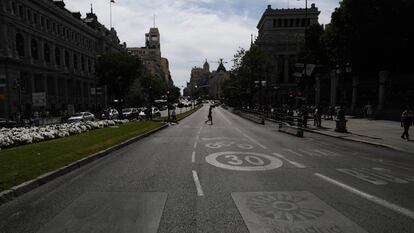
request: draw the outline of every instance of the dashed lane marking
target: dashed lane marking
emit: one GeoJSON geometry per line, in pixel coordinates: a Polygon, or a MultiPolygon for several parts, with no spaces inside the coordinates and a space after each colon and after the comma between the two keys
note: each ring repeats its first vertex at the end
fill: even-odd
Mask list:
{"type": "Polygon", "coordinates": [[[194,181],[196,186],[197,191],[197,195],[200,196],[204,196],[204,193],[202,189],[200,181],[198,177],[197,171],[193,170],[192,172],[194,181]]]}
{"type": "Polygon", "coordinates": [[[414,220],[414,213],[413,211],[382,199],[370,194],[364,192],[345,184],[326,176],[319,173],[314,173],[314,175],[330,183],[340,187],[348,191],[366,199],[370,201],[380,205],[384,207],[399,213],[414,220]]]}
{"type": "Polygon", "coordinates": [[[293,161],[292,161],[288,159],[284,156],[280,154],[276,153],[274,153],[272,154],[286,161],[294,166],[298,168],[306,168],[306,166],[300,163],[293,161]]]}
{"type": "Polygon", "coordinates": [[[195,141],[194,144],[193,148],[195,149],[197,147],[198,141],[195,141]]]}
{"type": "Polygon", "coordinates": [[[195,153],[197,152],[193,151],[192,154],[192,160],[191,158],[192,163],[195,163],[195,153]]]}
{"type": "Polygon", "coordinates": [[[259,146],[260,147],[264,149],[268,149],[268,148],[260,143],[256,140],[247,135],[248,134],[243,133],[241,134],[252,142],[259,146]]]}

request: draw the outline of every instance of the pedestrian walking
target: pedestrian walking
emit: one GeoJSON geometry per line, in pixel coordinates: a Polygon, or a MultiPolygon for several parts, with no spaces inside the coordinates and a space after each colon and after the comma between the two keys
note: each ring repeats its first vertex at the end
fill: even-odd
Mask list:
{"type": "Polygon", "coordinates": [[[409,141],[409,131],[410,127],[413,123],[413,114],[410,108],[409,107],[405,107],[407,108],[403,111],[401,118],[401,127],[403,127],[404,131],[401,137],[403,139],[405,139],[409,141]]]}
{"type": "Polygon", "coordinates": [[[209,109],[208,118],[205,122],[205,124],[208,122],[210,122],[210,125],[213,125],[212,113],[212,109],[215,107],[212,105],[210,105],[209,109]]]}
{"type": "Polygon", "coordinates": [[[171,114],[172,118],[172,122],[174,123],[178,123],[176,115],[175,106],[172,110],[171,114]]]}
{"type": "Polygon", "coordinates": [[[320,107],[316,107],[314,111],[314,126],[319,127],[321,127],[321,123],[322,113],[320,109],[321,109],[320,107]]]}

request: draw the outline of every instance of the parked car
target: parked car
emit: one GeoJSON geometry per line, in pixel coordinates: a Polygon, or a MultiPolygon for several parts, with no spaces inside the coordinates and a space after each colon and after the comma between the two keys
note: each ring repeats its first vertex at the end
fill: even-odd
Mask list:
{"type": "Polygon", "coordinates": [[[118,110],[117,110],[113,108],[109,108],[105,110],[104,111],[101,117],[102,117],[102,119],[112,120],[117,119],[119,118],[119,114],[118,110]]]}
{"type": "Polygon", "coordinates": [[[139,117],[139,110],[136,108],[125,108],[123,109],[122,110],[122,114],[123,118],[128,119],[138,119],[139,117]]]}
{"type": "MultiPolygon", "coordinates": [[[[142,108],[139,114],[140,117],[144,118],[148,118],[150,114],[150,110],[146,108],[142,108]]],[[[153,118],[157,118],[161,117],[161,113],[158,108],[154,107],[152,107],[152,116],[153,118]]]]}
{"type": "Polygon", "coordinates": [[[15,121],[9,120],[4,118],[0,118],[0,128],[11,128],[17,126],[17,122],[15,121]]]}
{"type": "Polygon", "coordinates": [[[75,122],[90,121],[95,121],[95,115],[89,112],[78,112],[80,113],[75,113],[74,115],[67,119],[69,123],[75,122]]]}

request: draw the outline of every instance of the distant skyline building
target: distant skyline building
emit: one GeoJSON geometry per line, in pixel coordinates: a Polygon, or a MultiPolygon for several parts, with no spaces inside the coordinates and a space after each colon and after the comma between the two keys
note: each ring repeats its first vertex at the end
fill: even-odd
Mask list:
{"type": "Polygon", "coordinates": [[[173,80],[172,80],[169,68],[169,63],[168,59],[161,56],[161,36],[158,28],[150,28],[149,32],[145,34],[145,47],[133,47],[127,48],[128,52],[133,55],[138,56],[142,61],[148,72],[154,77],[160,78],[165,81],[168,85],[173,86],[173,80]]]}
{"type": "Polygon", "coordinates": [[[61,0],[38,0],[34,1],[10,0],[0,0],[0,117],[16,119],[20,117],[31,117],[34,112],[47,112],[51,115],[60,115],[64,112],[85,111],[85,110],[98,111],[105,106],[105,96],[104,87],[96,91],[99,84],[95,72],[95,65],[97,56],[109,53],[126,52],[126,44],[121,44],[114,28],[108,29],[98,21],[97,17],[92,10],[84,19],[79,12],[72,12],[65,8],[65,3],[61,0]]]}

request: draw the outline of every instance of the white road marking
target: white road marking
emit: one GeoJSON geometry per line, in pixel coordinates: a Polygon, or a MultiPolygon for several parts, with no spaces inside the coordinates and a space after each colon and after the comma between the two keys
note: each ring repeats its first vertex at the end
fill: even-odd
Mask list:
{"type": "Polygon", "coordinates": [[[235,128],[238,132],[242,134],[242,132],[239,128],[235,128]]]}
{"type": "Polygon", "coordinates": [[[197,152],[193,151],[192,154],[192,163],[195,163],[195,153],[197,152]]]}
{"type": "Polygon", "coordinates": [[[260,147],[264,149],[268,149],[268,148],[257,141],[246,134],[244,133],[242,133],[243,136],[247,138],[252,142],[259,146],[260,147]]]}
{"type": "Polygon", "coordinates": [[[298,156],[303,157],[303,155],[297,152],[290,149],[284,149],[284,151],[287,151],[298,156]]]}
{"type": "Polygon", "coordinates": [[[309,156],[314,156],[314,154],[305,150],[300,150],[302,149],[298,150],[303,153],[308,155],[309,156]]]}
{"type": "Polygon", "coordinates": [[[356,170],[350,169],[336,169],[336,170],[341,172],[352,176],[360,179],[367,182],[377,185],[384,185],[388,184],[388,183],[384,181],[368,175],[362,172],[356,170]]]}
{"type": "Polygon", "coordinates": [[[195,149],[197,147],[198,141],[195,141],[193,148],[195,149]]]}
{"type": "Polygon", "coordinates": [[[292,161],[288,159],[284,156],[280,154],[276,153],[274,153],[272,154],[280,158],[285,160],[294,166],[298,168],[306,168],[306,166],[304,166],[304,165],[294,161],[292,161]]]}
{"type": "Polygon", "coordinates": [[[220,152],[211,154],[205,157],[206,162],[216,167],[230,170],[243,171],[263,171],[275,169],[279,168],[283,165],[283,161],[279,159],[269,155],[257,153],[249,152],[240,152],[229,151],[225,152],[220,152]]]}
{"type": "Polygon", "coordinates": [[[198,177],[197,171],[193,170],[192,172],[194,181],[196,186],[197,191],[197,195],[200,196],[204,196],[204,193],[202,189],[201,184],[198,177]]]}
{"type": "Polygon", "coordinates": [[[221,116],[221,117],[225,119],[226,122],[230,125],[232,125],[232,122],[226,117],[224,115],[221,111],[220,109],[218,112],[221,116]]]}
{"type": "Polygon", "coordinates": [[[324,156],[330,156],[330,155],[322,151],[315,149],[313,151],[320,154],[324,156]]]}
{"type": "Polygon", "coordinates": [[[409,182],[400,178],[394,176],[390,174],[386,173],[386,171],[383,171],[377,170],[377,172],[381,172],[381,174],[376,173],[370,170],[365,168],[360,168],[362,169],[356,169],[356,170],[367,173],[368,174],[375,177],[386,180],[387,181],[395,183],[405,184],[409,183],[409,182]]]}
{"type": "Polygon", "coordinates": [[[326,176],[319,173],[315,173],[313,174],[317,176],[328,182],[338,186],[350,192],[360,196],[368,200],[380,205],[384,207],[392,210],[412,219],[414,219],[414,213],[413,211],[397,205],[389,202],[385,200],[369,194],[361,191],[345,184],[326,176]]]}

